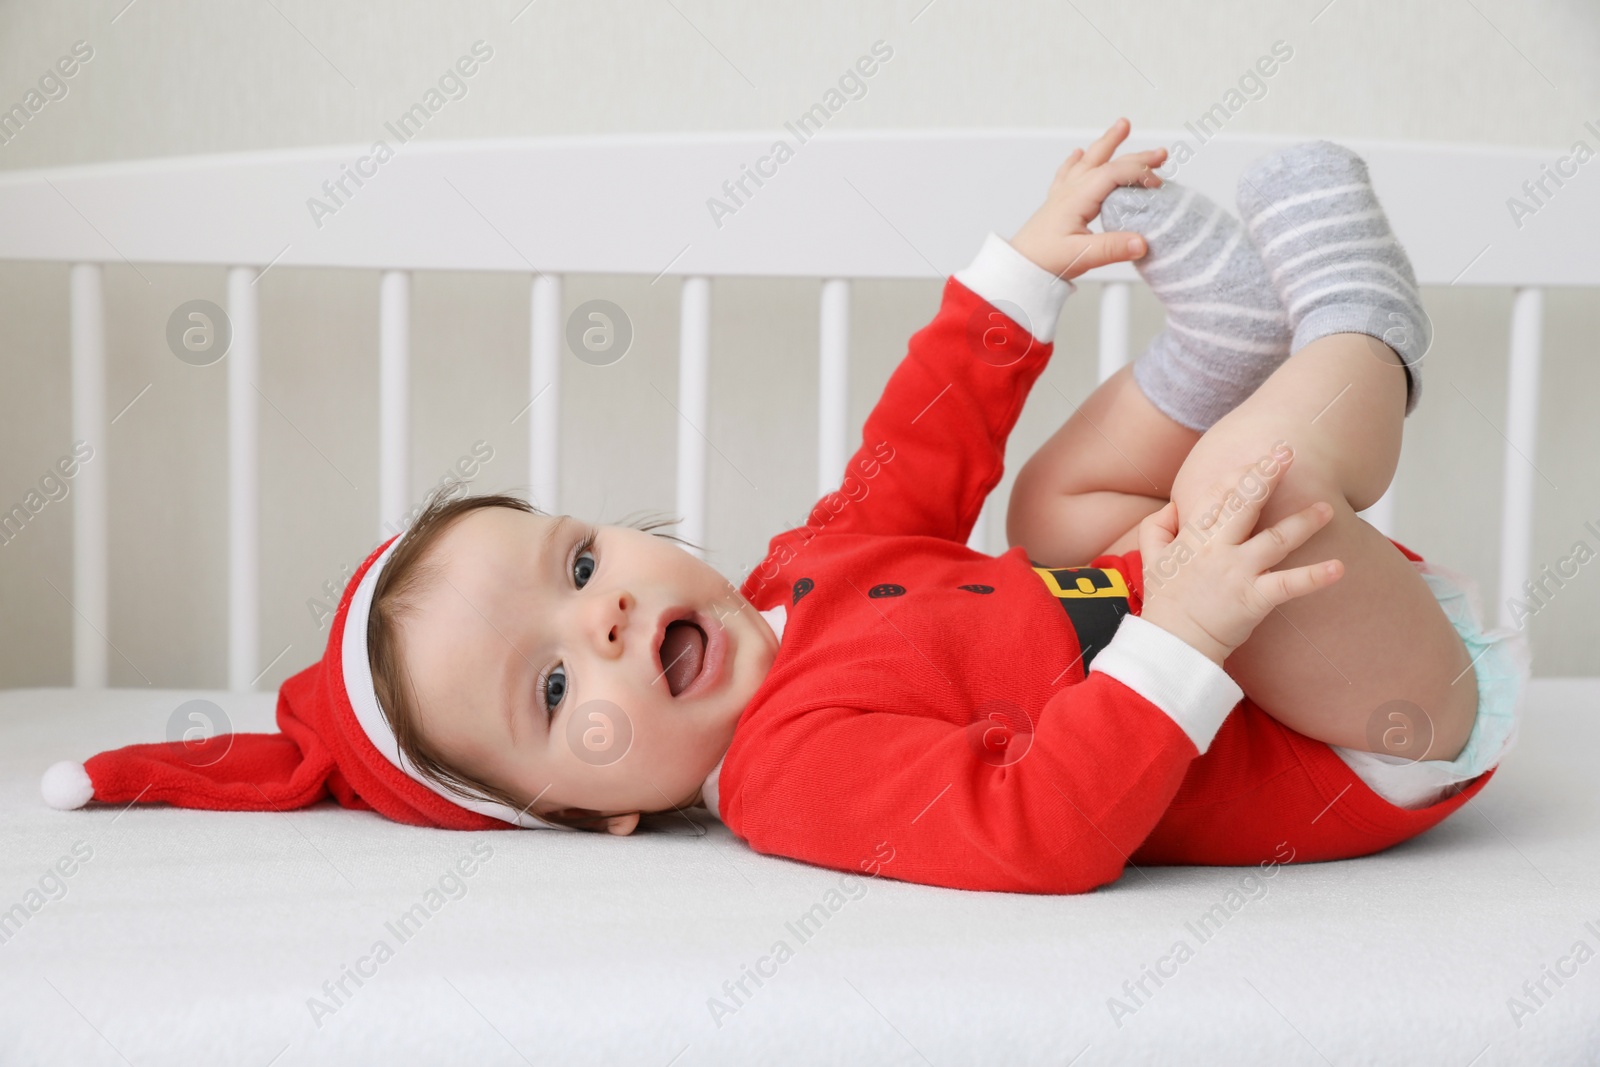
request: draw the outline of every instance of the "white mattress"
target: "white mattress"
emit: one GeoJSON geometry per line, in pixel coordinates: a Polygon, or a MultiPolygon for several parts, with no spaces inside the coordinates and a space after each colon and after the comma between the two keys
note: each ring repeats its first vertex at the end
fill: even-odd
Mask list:
{"type": "Polygon", "coordinates": [[[1081,897],[1030,897],[936,889],[877,880],[860,892],[833,872],[755,854],[717,824],[625,838],[542,832],[458,833],[413,829],[329,805],[290,814],[207,813],[152,806],[57,813],[38,801],[38,776],[49,763],[125,743],[161,739],[173,708],[197,695],[217,701],[240,729],[270,729],[275,695],[150,691],[0,691],[0,908],[40,903],[0,947],[0,1064],[643,1064],[655,1067],[766,1062],[1144,1064],[1600,1064],[1600,887],[1599,680],[1536,680],[1520,743],[1481,796],[1433,831],[1373,858],[1281,868],[1252,895],[1239,896],[1254,868],[1156,868],[1127,872],[1117,884],[1081,897]],[[1120,1025],[1108,1007],[1181,939],[1193,950],[1120,1025]],[[793,952],[740,1002],[723,991],[783,940],[793,952]],[[394,950],[340,1001],[322,990],[382,941],[394,950]],[[425,894],[477,846],[493,853],[430,911],[425,894]],[[1522,988],[1558,966],[1573,974],[1536,1003],[1522,988]],[[93,855],[57,885],[45,876],[76,844],[93,855]],[[1228,917],[1208,941],[1185,926],[1219,903],[1228,917]],[[425,916],[402,942],[386,925],[420,902],[425,916]],[[820,902],[826,915],[803,942],[788,925],[820,902]],[[312,997],[337,1010],[313,1020],[312,997]],[[713,1018],[711,997],[736,1010],[713,1018]],[[1513,1019],[1510,997],[1532,1010],[1513,1019]]]}

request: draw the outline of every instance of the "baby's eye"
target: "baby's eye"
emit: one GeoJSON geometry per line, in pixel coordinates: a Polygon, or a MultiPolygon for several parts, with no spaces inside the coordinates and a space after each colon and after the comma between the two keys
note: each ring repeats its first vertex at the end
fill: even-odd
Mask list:
{"type": "Polygon", "coordinates": [[[564,695],[566,685],[565,672],[564,668],[558,665],[551,670],[541,684],[541,701],[552,718],[564,695]]]}
{"type": "Polygon", "coordinates": [[[592,552],[585,550],[579,552],[574,561],[573,571],[578,589],[582,589],[587,582],[592,576],[597,566],[592,552]]]}

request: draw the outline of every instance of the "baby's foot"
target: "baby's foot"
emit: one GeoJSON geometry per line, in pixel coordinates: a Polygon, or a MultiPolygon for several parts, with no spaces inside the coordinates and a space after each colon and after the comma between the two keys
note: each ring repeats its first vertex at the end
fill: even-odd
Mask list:
{"type": "Polygon", "coordinates": [[[1431,343],[1432,325],[1421,305],[1419,288],[1410,261],[1392,231],[1370,183],[1365,162],[1351,150],[1326,140],[1297,145],[1251,164],[1238,182],[1238,206],[1293,327],[1292,352],[1321,337],[1338,332],[1364,333],[1380,340],[1400,355],[1408,375],[1407,416],[1420,398],[1420,363],[1431,343]]]}
{"type": "Polygon", "coordinates": [[[1133,365],[1133,376],[1140,389],[1158,409],[1183,425],[1203,432],[1249,396],[1289,356],[1289,323],[1262,263],[1237,219],[1195,190],[1167,181],[1160,188],[1124,187],[1114,190],[1102,204],[1101,219],[1105,231],[1136,231],[1145,237],[1150,251],[1133,264],[1166,308],[1167,325],[1133,365]]]}

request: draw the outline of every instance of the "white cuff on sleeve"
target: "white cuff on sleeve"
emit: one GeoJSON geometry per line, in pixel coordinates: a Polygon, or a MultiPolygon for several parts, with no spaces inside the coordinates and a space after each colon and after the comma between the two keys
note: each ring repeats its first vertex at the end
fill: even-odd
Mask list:
{"type": "Polygon", "coordinates": [[[1052,343],[1064,302],[1077,288],[1074,283],[1063,279],[1039,266],[1013,248],[1006,240],[991,231],[971,265],[953,275],[963,285],[1010,316],[1019,311],[1024,319],[1018,322],[1042,343],[1052,343]]]}
{"type": "Polygon", "coordinates": [[[1242,689],[1221,667],[1171,632],[1135,614],[1125,615],[1109,643],[1094,658],[1089,669],[1109,674],[1161,709],[1181,727],[1203,754],[1228,714],[1244,695],[1242,689]]]}

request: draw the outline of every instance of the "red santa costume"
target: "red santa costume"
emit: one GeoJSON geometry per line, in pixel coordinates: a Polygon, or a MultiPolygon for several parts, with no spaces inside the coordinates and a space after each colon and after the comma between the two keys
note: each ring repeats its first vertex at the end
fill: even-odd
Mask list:
{"type": "Polygon", "coordinates": [[[1139,552],[1097,557],[1081,568],[1035,567],[1020,546],[992,558],[965,547],[983,502],[1002,478],[1005,445],[1030,389],[1050,358],[1055,324],[1072,285],[1042,271],[993,234],[972,266],[947,281],[937,317],[916,335],[871,414],[840,490],[821,499],[804,525],[776,536],[740,592],[782,628],[777,660],[739,721],[729,752],[706,784],[707,805],[756,850],[834,868],[941,886],[1035,893],[1077,893],[1115,881],[1129,863],[1246,865],[1350,858],[1383,850],[1434,826],[1485,787],[1492,769],[1466,784],[1424,785],[1439,798],[1411,810],[1383,797],[1334,749],[1280,724],[1251,702],[1222,668],[1166,630],[1142,619],[1143,572],[1139,552]]]}

